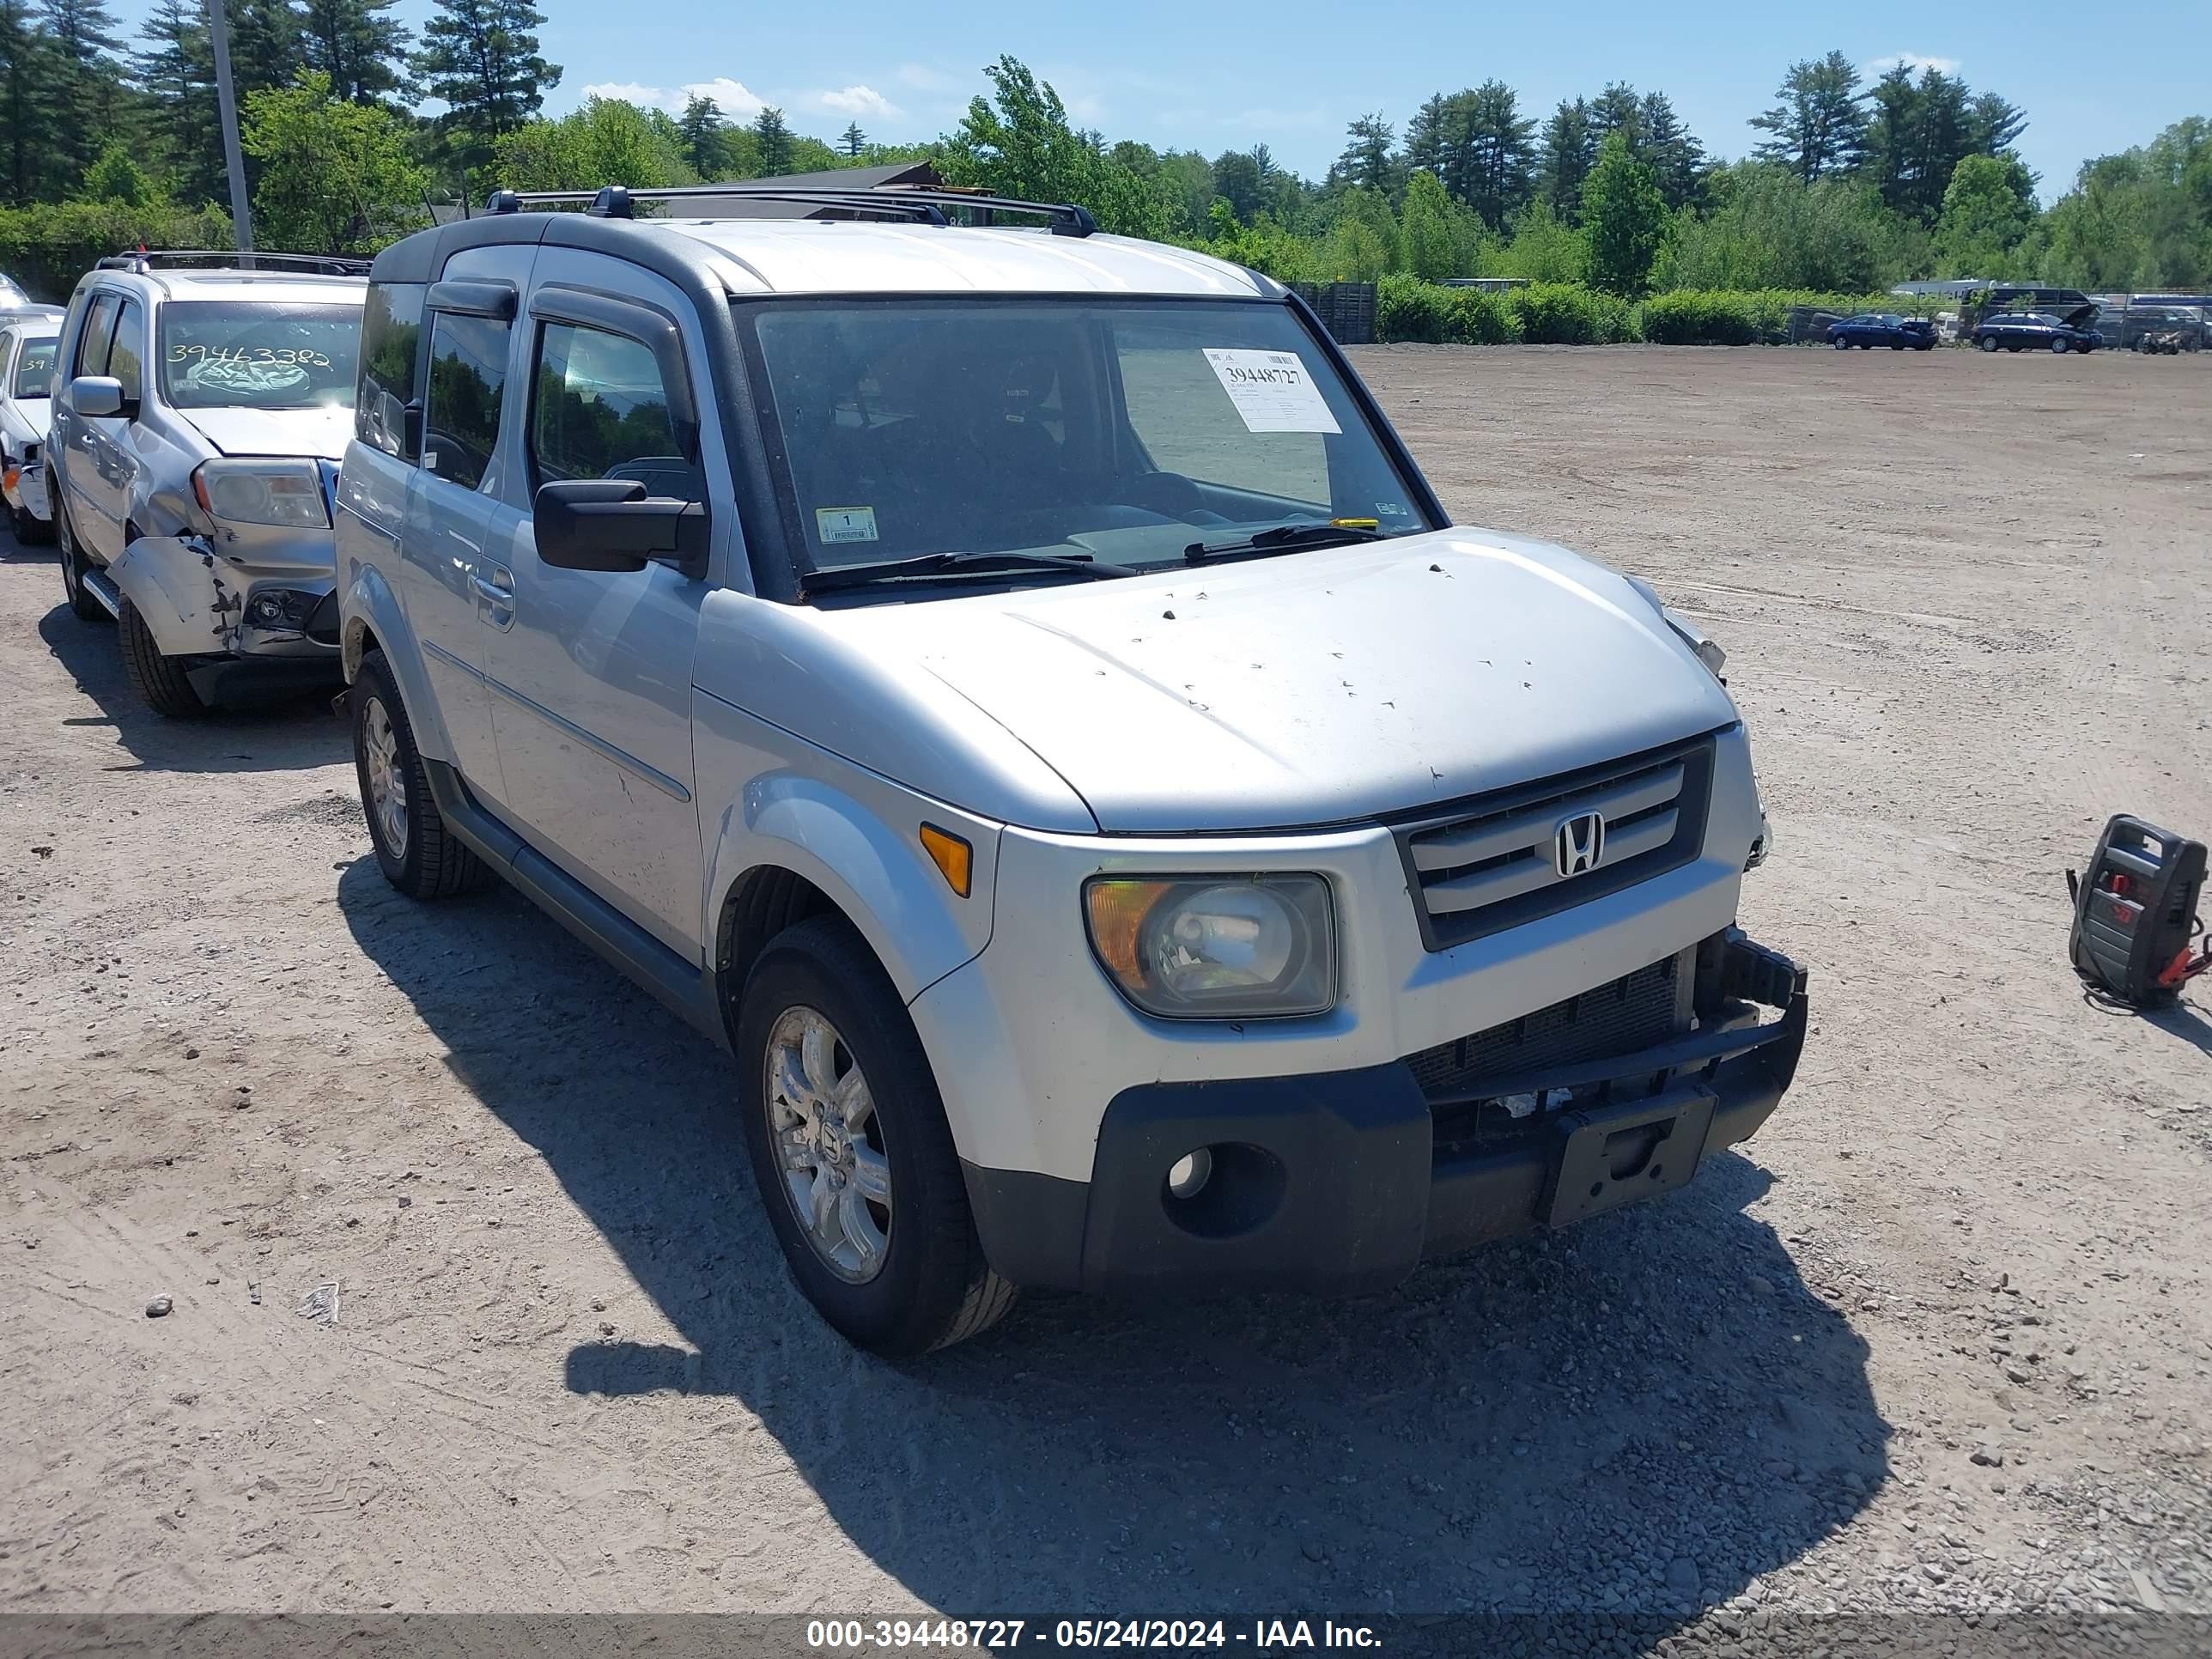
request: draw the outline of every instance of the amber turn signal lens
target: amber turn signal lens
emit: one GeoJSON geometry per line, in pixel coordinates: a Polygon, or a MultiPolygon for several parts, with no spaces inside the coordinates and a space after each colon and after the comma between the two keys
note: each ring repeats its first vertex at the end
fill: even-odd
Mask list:
{"type": "Polygon", "coordinates": [[[919,830],[920,841],[956,895],[964,898],[969,896],[972,877],[972,852],[969,842],[925,823],[919,830]]]}
{"type": "Polygon", "coordinates": [[[1172,883],[1135,880],[1094,880],[1085,890],[1092,938],[1099,957],[1125,987],[1140,988],[1146,981],[1138,957],[1138,936],[1142,921],[1172,883]]]}

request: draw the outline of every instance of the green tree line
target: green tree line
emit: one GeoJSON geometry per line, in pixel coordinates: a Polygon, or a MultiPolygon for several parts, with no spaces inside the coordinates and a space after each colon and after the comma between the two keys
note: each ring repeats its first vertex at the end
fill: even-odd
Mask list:
{"type": "MultiPolygon", "coordinates": [[[[1793,290],[1866,294],[1914,276],[2036,277],[2098,289],[2212,286],[2212,123],[2191,117],[2124,154],[2092,159],[2047,210],[2014,146],[2028,118],[2009,100],[1936,69],[1893,68],[1869,82],[1840,52],[1788,66],[1741,160],[1717,161],[1662,93],[1616,82],[1536,112],[1500,80],[1431,95],[1399,126],[1382,112],[1351,122],[1340,155],[1318,180],[1283,167],[1265,143],[1212,155],[1108,137],[1075,124],[1056,90],[1015,58],[1001,58],[955,128],[927,144],[881,147],[854,123],[828,139],[799,132],[776,106],[738,118],[697,95],[679,112],[598,97],[557,118],[542,109],[563,73],[539,48],[544,15],[530,0],[439,0],[418,32],[392,15],[395,0],[225,0],[249,179],[263,242],[332,252],[368,250],[426,221],[432,200],[481,199],[488,189],[652,185],[761,177],[880,161],[928,159],[951,180],[1018,196],[1084,202],[1109,228],[1200,246],[1291,281],[1496,276],[1587,286],[1632,302],[1654,292],[1793,290]]],[[[228,204],[204,0],[162,0],[127,40],[105,0],[0,0],[0,253],[58,233],[38,214],[54,204],[130,210],[155,240],[173,216],[200,216],[228,204]]]]}

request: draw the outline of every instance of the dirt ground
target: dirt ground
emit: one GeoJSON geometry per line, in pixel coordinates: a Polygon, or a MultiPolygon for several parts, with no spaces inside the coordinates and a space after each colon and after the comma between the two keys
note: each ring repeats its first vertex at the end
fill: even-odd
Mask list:
{"type": "Polygon", "coordinates": [[[109,629],[71,618],[49,552],[10,550],[0,571],[0,1610],[501,1609],[1121,1613],[1635,1609],[1719,1631],[1814,1610],[2212,1608],[2212,991],[2154,1020],[2094,1009],[2064,963],[2065,869],[2116,809],[2212,836],[2212,363],[2188,358],[1392,348],[1358,356],[1458,519],[1559,539],[1643,574],[1725,641],[1779,844],[1747,886],[1747,925],[1812,965],[1816,1025],[1796,1089],[1764,1133],[1671,1199],[1423,1271],[1395,1294],[1352,1304],[1269,1300],[1170,1310],[1038,1297],[986,1340],[903,1368],[848,1352],[791,1289],[742,1162],[726,1063],[510,892],[426,908],[388,891],[368,854],[343,728],[319,702],[173,726],[132,705],[109,629]],[[301,1316],[301,1297],[334,1282],[335,1323],[301,1316]]]}

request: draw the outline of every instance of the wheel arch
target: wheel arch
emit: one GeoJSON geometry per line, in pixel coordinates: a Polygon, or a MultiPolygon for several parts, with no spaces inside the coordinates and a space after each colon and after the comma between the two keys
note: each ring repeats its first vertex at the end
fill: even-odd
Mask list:
{"type": "Polygon", "coordinates": [[[363,659],[370,650],[381,652],[394,678],[420,752],[428,758],[453,764],[454,751],[423,664],[421,651],[398,599],[380,571],[372,565],[358,564],[341,592],[340,651],[343,675],[349,686],[357,680],[363,659]]]}

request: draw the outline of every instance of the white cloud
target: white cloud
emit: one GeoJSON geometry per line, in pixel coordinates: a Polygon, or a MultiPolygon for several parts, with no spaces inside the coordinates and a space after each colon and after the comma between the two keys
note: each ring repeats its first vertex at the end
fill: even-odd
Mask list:
{"type": "Polygon", "coordinates": [[[814,101],[824,109],[855,117],[865,115],[879,119],[896,119],[902,112],[899,107],[878,91],[866,85],[854,85],[837,90],[819,92],[812,95],[814,101]]]}
{"type": "Polygon", "coordinates": [[[581,90],[585,98],[626,101],[643,105],[653,105],[661,103],[666,95],[662,89],[637,83],[600,83],[585,86],[581,90]]]}
{"type": "Polygon", "coordinates": [[[692,97],[703,95],[713,100],[726,118],[747,121],[766,106],[766,101],[738,81],[726,76],[671,88],[651,87],[638,83],[599,83],[582,88],[583,96],[619,100],[679,112],[692,97]]]}
{"type": "Polygon", "coordinates": [[[1956,75],[1961,64],[1957,58],[1906,52],[1901,52],[1873,59],[1868,65],[1869,70],[1878,75],[1901,66],[1917,72],[1932,69],[1946,76],[1956,75]]]}

